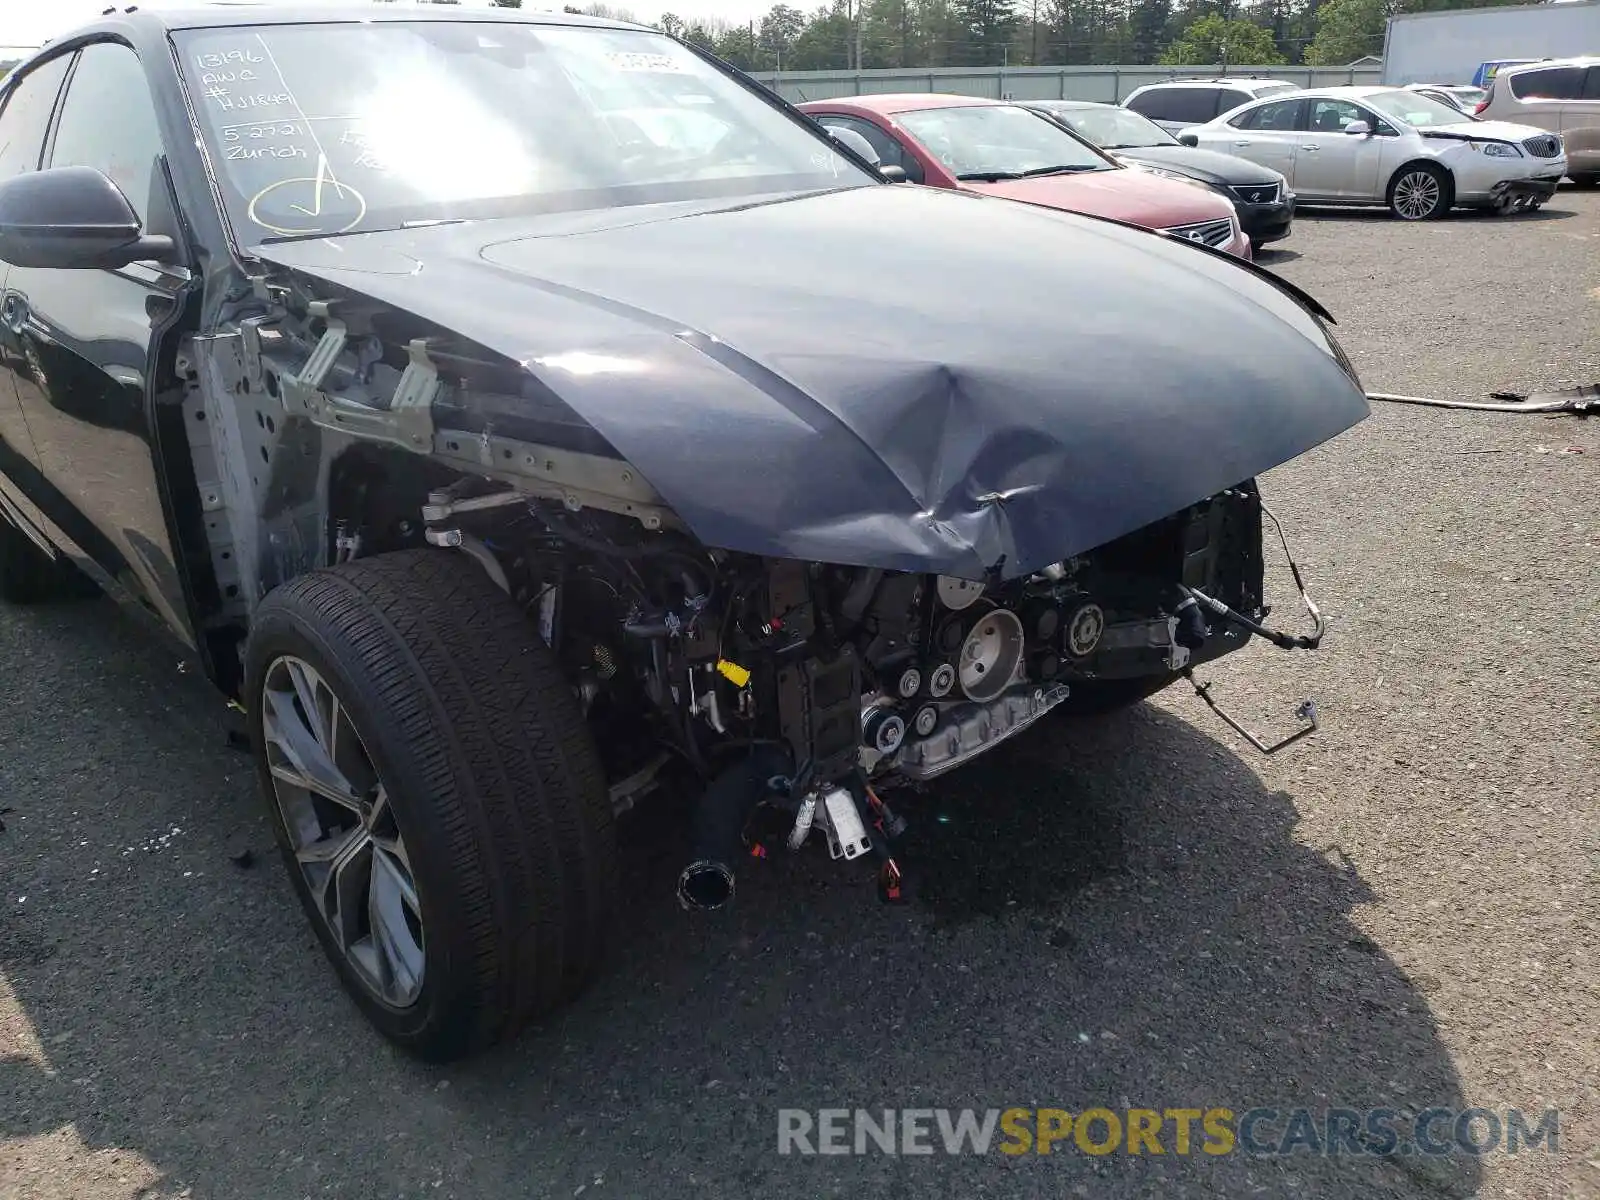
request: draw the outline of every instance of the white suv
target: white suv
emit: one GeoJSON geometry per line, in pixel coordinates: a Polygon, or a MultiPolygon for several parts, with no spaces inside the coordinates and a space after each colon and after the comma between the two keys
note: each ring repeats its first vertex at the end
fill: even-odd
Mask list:
{"type": "Polygon", "coordinates": [[[1226,77],[1222,78],[1175,80],[1138,87],[1122,102],[1122,106],[1140,114],[1170,132],[1205,123],[1244,104],[1278,94],[1299,90],[1299,85],[1281,80],[1246,77],[1226,77]]]}

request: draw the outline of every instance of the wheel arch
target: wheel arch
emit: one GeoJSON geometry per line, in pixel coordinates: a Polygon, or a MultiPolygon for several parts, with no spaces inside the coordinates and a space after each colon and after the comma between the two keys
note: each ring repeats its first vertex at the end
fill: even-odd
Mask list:
{"type": "Polygon", "coordinates": [[[1386,200],[1392,195],[1393,188],[1404,173],[1416,167],[1428,167],[1438,171],[1444,175],[1449,197],[1452,203],[1456,192],[1456,181],[1454,171],[1439,158],[1414,154],[1391,171],[1384,187],[1384,196],[1386,200]]]}

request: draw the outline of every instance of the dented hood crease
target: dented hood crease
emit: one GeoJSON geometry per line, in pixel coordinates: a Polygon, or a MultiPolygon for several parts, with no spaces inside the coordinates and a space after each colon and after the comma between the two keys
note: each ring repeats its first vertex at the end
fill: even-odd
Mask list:
{"type": "Polygon", "coordinates": [[[1318,321],[1290,295],[1220,256],[1115,224],[969,195],[887,184],[757,205],[684,204],[432,227],[258,247],[255,256],[402,309],[515,360],[623,455],[705,543],[750,553],[976,577],[997,569],[1009,578],[1095,547],[1293,458],[1366,417],[1367,404],[1318,321]]]}

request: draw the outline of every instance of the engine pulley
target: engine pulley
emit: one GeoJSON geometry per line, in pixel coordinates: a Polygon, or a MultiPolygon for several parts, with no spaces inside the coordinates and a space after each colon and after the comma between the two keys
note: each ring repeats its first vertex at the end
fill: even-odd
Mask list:
{"type": "Polygon", "coordinates": [[[903,699],[911,699],[921,690],[923,683],[923,673],[915,666],[904,669],[899,676],[895,686],[896,693],[903,699]]]}
{"type": "Polygon", "coordinates": [[[1024,652],[1025,638],[1021,622],[1011,611],[996,609],[975,622],[964,641],[958,659],[958,679],[963,693],[974,702],[985,702],[996,697],[1008,687],[1016,673],[1024,652]]]}
{"type": "Polygon", "coordinates": [[[890,708],[880,705],[869,709],[862,717],[862,740],[864,745],[884,755],[892,754],[899,748],[906,734],[906,723],[903,717],[890,708]]]}
{"type": "Polygon", "coordinates": [[[1105,629],[1105,613],[1098,604],[1085,603],[1074,611],[1068,623],[1065,638],[1065,648],[1071,656],[1081,658],[1090,655],[1097,648],[1105,629]]]}
{"type": "Polygon", "coordinates": [[[950,576],[938,576],[936,590],[939,599],[945,607],[953,611],[961,611],[969,607],[981,597],[985,588],[983,583],[950,576]]]}

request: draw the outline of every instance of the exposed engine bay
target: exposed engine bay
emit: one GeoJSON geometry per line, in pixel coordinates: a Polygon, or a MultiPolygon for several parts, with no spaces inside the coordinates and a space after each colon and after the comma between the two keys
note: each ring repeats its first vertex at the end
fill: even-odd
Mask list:
{"type": "MultiPolygon", "coordinates": [[[[1263,618],[1260,496],[1249,481],[1110,544],[1020,579],[990,582],[749,556],[704,548],[684,533],[645,530],[637,521],[594,510],[578,511],[468,481],[430,495],[424,514],[427,540],[471,553],[523,607],[560,660],[607,760],[618,807],[628,806],[665,750],[710,782],[696,863],[703,879],[686,878],[681,895],[689,906],[715,906],[732,894],[731,860],[753,799],[794,812],[791,846],[820,829],[835,858],[852,859],[882,847],[899,823],[879,793],[936,778],[1025,729],[1083,688],[1144,679],[1156,685],[1246,642],[1249,632],[1229,622],[1211,630],[1193,592],[1257,621],[1263,618]]],[[[885,891],[891,899],[898,870],[887,857],[885,891]]]]}

